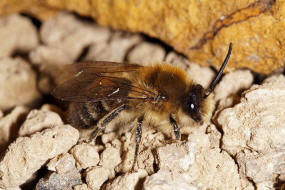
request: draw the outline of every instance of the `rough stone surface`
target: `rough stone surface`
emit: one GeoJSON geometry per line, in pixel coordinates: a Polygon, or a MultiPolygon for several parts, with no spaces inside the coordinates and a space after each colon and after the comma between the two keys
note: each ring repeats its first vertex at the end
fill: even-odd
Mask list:
{"type": "Polygon", "coordinates": [[[5,110],[10,109],[17,105],[30,105],[35,103],[39,100],[40,96],[39,92],[37,91],[36,84],[36,76],[34,71],[32,70],[30,65],[22,59],[18,58],[12,59],[14,58],[2,58],[0,61],[0,109],[5,110]]]}
{"type": "Polygon", "coordinates": [[[76,0],[69,2],[62,0],[58,1],[52,0],[35,1],[27,0],[17,0],[11,1],[7,0],[3,0],[0,5],[1,14],[5,14],[17,11],[24,11],[43,19],[48,17],[57,10],[66,10],[73,11],[85,16],[90,16],[96,20],[99,24],[106,26],[110,26],[115,29],[121,29],[133,32],[142,32],[160,39],[171,46],[176,50],[188,56],[190,60],[203,65],[210,64],[218,68],[221,64],[224,58],[229,43],[233,42],[235,49],[227,70],[246,67],[258,72],[268,73],[280,67],[284,66],[285,51],[283,46],[285,33],[283,32],[284,24],[283,20],[285,16],[284,6],[285,2],[281,0],[262,0],[258,1],[248,0],[242,0],[238,1],[232,0],[226,2],[216,0],[210,1],[188,0],[182,0],[179,4],[173,1],[162,1],[158,0],[150,1],[144,1],[138,4],[136,0],[127,1],[123,0],[100,1],[76,0]]]}
{"type": "Polygon", "coordinates": [[[110,175],[110,170],[105,168],[101,166],[99,166],[97,167],[92,168],[89,170],[87,170],[86,175],[86,182],[89,188],[92,188],[90,189],[95,190],[100,189],[101,185],[106,181],[108,180],[108,176],[110,175]]]}
{"type": "Polygon", "coordinates": [[[1,17],[0,20],[0,58],[11,56],[15,51],[22,52],[26,53],[34,48],[38,45],[38,37],[36,29],[33,25],[30,19],[24,17],[17,14],[13,14],[5,17],[1,17]]]}
{"type": "Polygon", "coordinates": [[[125,57],[128,51],[134,46],[139,43],[142,39],[139,35],[130,34],[126,34],[121,32],[115,32],[112,36],[112,37],[108,43],[107,42],[98,44],[95,43],[91,45],[87,54],[85,58],[84,59],[88,61],[88,60],[99,61],[106,61],[121,62],[125,61],[125,57]]]}
{"type": "Polygon", "coordinates": [[[20,106],[15,108],[8,114],[2,118],[0,116],[0,152],[1,152],[6,149],[9,144],[12,140],[16,139],[19,128],[20,128],[21,122],[23,122],[26,115],[28,111],[28,109],[20,106]]]}
{"type": "Polygon", "coordinates": [[[107,190],[122,190],[120,189],[128,190],[132,190],[139,187],[143,185],[139,184],[140,180],[147,176],[147,172],[144,170],[139,170],[138,172],[128,173],[125,174],[116,178],[115,180],[110,183],[107,184],[106,189],[107,190]]]}
{"type": "Polygon", "coordinates": [[[99,161],[99,156],[97,148],[93,145],[84,143],[80,144],[79,144],[72,148],[71,152],[76,160],[76,165],[78,169],[85,169],[89,167],[92,167],[97,165],[99,161]]]}
{"type": "Polygon", "coordinates": [[[159,170],[158,172],[150,176],[146,177],[146,178],[143,184],[144,190],[159,190],[163,189],[164,190],[186,190],[184,189],[191,190],[198,190],[198,188],[193,185],[192,184],[187,182],[190,179],[186,176],[182,174],[174,174],[171,172],[167,170],[159,170]]]}
{"type": "Polygon", "coordinates": [[[100,156],[100,165],[101,165],[105,168],[110,169],[114,169],[121,161],[120,153],[120,149],[119,149],[112,147],[107,147],[102,153],[100,156]]]}
{"type": "Polygon", "coordinates": [[[241,90],[243,90],[247,89],[252,85],[253,81],[253,76],[249,70],[236,70],[238,71],[231,72],[225,75],[216,87],[214,91],[214,97],[216,101],[219,100],[224,99],[231,95],[233,95],[237,93],[241,90]]]}
{"type": "Polygon", "coordinates": [[[47,174],[44,178],[40,179],[36,186],[36,190],[40,190],[44,189],[51,190],[73,190],[73,187],[79,184],[82,184],[81,175],[78,169],[76,169],[75,164],[75,160],[71,154],[67,153],[66,154],[60,155],[56,157],[49,161],[48,165],[47,163],[47,168],[51,171],[57,171],[47,174]]]}
{"type": "Polygon", "coordinates": [[[160,46],[155,44],[146,42],[142,42],[133,48],[131,52],[129,53],[127,58],[128,62],[135,63],[139,63],[143,65],[148,65],[151,63],[155,63],[162,62],[166,54],[164,49],[160,46]]]}
{"type": "Polygon", "coordinates": [[[32,110],[28,115],[25,121],[19,130],[19,136],[23,136],[30,135],[36,132],[38,132],[45,128],[50,127],[52,127],[58,125],[62,125],[63,123],[59,115],[55,113],[50,111],[36,110],[32,110]]]}
{"type": "Polygon", "coordinates": [[[284,114],[285,116],[285,78],[282,74],[281,75],[273,76],[265,80],[262,85],[255,85],[245,92],[241,100],[241,102],[232,108],[225,109],[218,117],[218,121],[221,126],[224,133],[222,140],[222,147],[231,154],[236,156],[240,169],[240,175],[244,178],[249,178],[254,184],[262,189],[262,187],[269,187],[273,188],[276,177],[284,172],[283,164],[284,160],[284,153],[283,149],[285,142],[283,137],[285,133],[284,127],[285,119],[284,114]]]}
{"type": "Polygon", "coordinates": [[[245,93],[241,100],[241,102],[232,108],[229,108],[222,111],[218,119],[219,124],[221,125],[224,132],[222,143],[223,148],[234,155],[244,149],[252,149],[261,153],[265,152],[269,149],[277,149],[282,147],[285,143],[284,135],[285,131],[284,125],[285,121],[285,78],[284,75],[274,76],[265,80],[261,86],[255,85],[247,91],[245,93]]]}
{"type": "Polygon", "coordinates": [[[45,46],[40,46],[30,53],[30,57],[32,62],[36,64],[42,64],[40,63],[49,64],[58,64],[71,63],[75,61],[82,52],[84,48],[93,43],[101,43],[105,41],[109,38],[110,34],[109,30],[106,28],[99,27],[92,23],[85,22],[81,22],[71,14],[62,13],[51,19],[43,23],[40,32],[41,38],[45,46]]]}
{"type": "Polygon", "coordinates": [[[58,173],[64,173],[69,171],[75,168],[75,160],[71,154],[67,153],[64,153],[66,154],[60,155],[50,160],[48,164],[47,165],[47,169],[51,171],[56,171],[58,173]]]}
{"type": "Polygon", "coordinates": [[[32,176],[40,167],[44,165],[47,160],[52,158],[60,154],[67,152],[77,141],[79,137],[78,131],[72,127],[68,125],[63,125],[59,126],[56,126],[31,135],[31,137],[20,137],[13,143],[8,147],[8,149],[0,163],[0,171],[2,175],[0,179],[0,185],[2,188],[15,187],[19,186],[32,176]]]}

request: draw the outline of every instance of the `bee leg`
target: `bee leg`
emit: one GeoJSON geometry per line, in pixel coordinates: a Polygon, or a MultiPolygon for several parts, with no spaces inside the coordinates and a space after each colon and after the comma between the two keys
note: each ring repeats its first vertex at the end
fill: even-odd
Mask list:
{"type": "Polygon", "coordinates": [[[144,120],[143,116],[140,116],[137,121],[138,123],[136,133],[136,146],[135,150],[134,161],[132,166],[132,170],[134,170],[134,169],[137,159],[139,149],[139,145],[141,140],[142,126],[143,118],[144,120]]]}
{"type": "Polygon", "coordinates": [[[107,125],[109,123],[115,118],[117,117],[120,112],[127,109],[127,106],[125,105],[121,105],[121,106],[115,109],[106,115],[102,120],[102,121],[91,134],[90,136],[90,140],[91,142],[93,138],[94,139],[96,140],[97,137],[100,133],[107,125]]]}
{"type": "Polygon", "coordinates": [[[170,122],[173,127],[173,129],[175,136],[176,140],[179,140],[180,138],[180,133],[177,123],[174,118],[170,115],[169,120],[170,118],[170,122]]]}

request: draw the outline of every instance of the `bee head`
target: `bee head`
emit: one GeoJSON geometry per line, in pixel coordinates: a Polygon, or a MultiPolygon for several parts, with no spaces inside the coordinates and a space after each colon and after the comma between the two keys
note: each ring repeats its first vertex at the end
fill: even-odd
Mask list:
{"type": "Polygon", "coordinates": [[[205,90],[204,89],[201,85],[197,84],[198,85],[192,85],[189,90],[185,97],[183,98],[182,107],[183,111],[188,115],[195,121],[197,122],[201,122],[202,120],[202,106],[205,94],[205,90]]]}
{"type": "Polygon", "coordinates": [[[201,122],[203,118],[202,117],[202,116],[207,114],[205,110],[207,103],[206,103],[209,99],[206,98],[209,97],[209,96],[213,91],[216,85],[220,79],[223,73],[223,71],[230,57],[232,49],[232,43],[230,43],[227,55],[226,56],[222,65],[213,81],[211,83],[209,87],[205,90],[201,85],[197,84],[191,85],[186,95],[183,99],[182,105],[183,111],[189,115],[193,120],[197,122],[201,122]]]}

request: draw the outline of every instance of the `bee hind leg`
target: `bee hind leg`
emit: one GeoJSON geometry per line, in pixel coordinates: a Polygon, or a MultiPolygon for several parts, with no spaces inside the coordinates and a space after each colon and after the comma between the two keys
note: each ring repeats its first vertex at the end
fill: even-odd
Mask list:
{"type": "Polygon", "coordinates": [[[169,117],[171,125],[173,126],[173,129],[176,140],[179,140],[180,138],[180,133],[177,123],[174,118],[170,115],[169,117]]]}
{"type": "Polygon", "coordinates": [[[99,123],[95,130],[91,133],[89,141],[90,140],[91,142],[94,138],[95,141],[97,137],[101,132],[107,125],[109,123],[118,116],[120,112],[127,109],[128,108],[126,105],[122,105],[118,107],[106,115],[106,117],[105,115],[101,121],[103,122],[99,122],[99,123]]]}
{"type": "Polygon", "coordinates": [[[137,159],[139,149],[139,145],[141,140],[142,130],[142,123],[144,118],[145,117],[141,116],[137,119],[137,125],[138,123],[136,131],[136,145],[135,150],[134,161],[132,167],[132,171],[134,171],[134,169],[137,159]]]}

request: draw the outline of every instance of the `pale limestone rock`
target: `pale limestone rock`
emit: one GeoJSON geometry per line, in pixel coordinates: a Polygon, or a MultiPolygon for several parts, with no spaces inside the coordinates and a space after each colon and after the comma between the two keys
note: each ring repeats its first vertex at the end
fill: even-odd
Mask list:
{"type": "Polygon", "coordinates": [[[211,67],[204,67],[194,63],[191,63],[190,67],[187,71],[189,77],[196,83],[201,85],[205,88],[207,88],[210,84],[215,76],[215,73],[209,68],[211,67]]]}
{"type": "Polygon", "coordinates": [[[101,186],[104,182],[108,180],[108,176],[110,175],[110,170],[100,166],[99,166],[92,168],[86,171],[86,182],[89,188],[93,190],[99,190],[101,186]]]}
{"type": "Polygon", "coordinates": [[[90,190],[92,189],[88,188],[87,184],[79,184],[81,185],[77,185],[73,187],[73,190],[90,190]]]}
{"type": "Polygon", "coordinates": [[[79,171],[75,168],[73,168],[73,169],[63,173],[58,173],[54,172],[48,175],[44,178],[40,179],[36,186],[35,190],[73,190],[73,186],[75,186],[81,184],[82,184],[81,175],[79,171]]]}
{"type": "Polygon", "coordinates": [[[60,13],[55,17],[44,22],[41,28],[40,32],[41,38],[45,45],[46,46],[40,46],[31,53],[30,57],[33,63],[40,64],[57,64],[70,63],[75,61],[81,53],[85,47],[94,43],[101,43],[106,41],[110,36],[110,31],[106,28],[100,27],[92,23],[85,22],[87,23],[82,22],[73,15],[66,13],[60,13]]]}
{"type": "MultiPolygon", "coordinates": [[[[155,133],[153,129],[149,129],[145,128],[148,126],[145,126],[142,130],[142,136],[138,154],[137,163],[135,163],[135,169],[143,169],[152,174],[154,170],[153,167],[154,156],[152,151],[156,148],[162,146],[164,143],[165,139],[164,135],[160,132],[156,132],[155,133]]],[[[136,144],[135,137],[135,133],[127,132],[129,133],[126,133],[124,138],[122,138],[123,145],[122,148],[122,158],[124,158],[121,163],[117,166],[116,171],[118,172],[122,172],[126,173],[126,172],[130,171],[134,161],[135,148],[136,144]]]]}
{"type": "MultiPolygon", "coordinates": [[[[189,141],[186,143],[173,143],[157,149],[158,155],[158,161],[159,169],[163,171],[169,171],[169,173],[166,172],[165,176],[173,176],[178,178],[186,184],[183,185],[189,185],[189,188],[193,186],[199,189],[241,189],[240,178],[238,173],[238,169],[234,161],[226,152],[222,151],[218,148],[212,147],[210,139],[210,135],[203,133],[198,133],[189,136],[189,141]],[[178,145],[182,144],[182,146],[178,145]]],[[[173,188],[174,186],[166,184],[166,188],[173,188]]],[[[157,177],[158,178],[154,177],[154,181],[155,180],[160,177],[159,173],[157,177]]],[[[149,185],[148,187],[150,190],[151,188],[149,185]]],[[[162,176],[164,175],[162,171],[162,176]]]]}
{"type": "Polygon", "coordinates": [[[285,120],[285,77],[282,75],[269,77],[262,85],[255,85],[248,90],[241,99],[241,102],[232,108],[229,108],[222,111],[218,118],[218,121],[224,132],[222,143],[223,141],[222,147],[234,155],[244,149],[252,149],[259,152],[265,152],[269,149],[278,149],[285,145],[285,130],[284,126],[285,120]]]}
{"type": "Polygon", "coordinates": [[[195,151],[195,162],[191,166],[186,174],[189,178],[188,183],[192,184],[200,189],[241,189],[241,184],[237,166],[234,161],[225,151],[221,151],[221,149],[217,148],[208,148],[204,147],[206,148],[199,149],[195,151]]]}
{"type": "Polygon", "coordinates": [[[136,188],[138,188],[139,182],[139,181],[147,176],[147,172],[144,170],[138,170],[137,172],[127,173],[123,175],[118,177],[113,181],[107,184],[106,189],[107,190],[123,190],[121,189],[128,190],[133,190],[136,188]]]}
{"type": "Polygon", "coordinates": [[[26,116],[28,112],[28,109],[24,107],[20,106],[15,108],[10,113],[0,119],[0,152],[1,152],[6,149],[6,148],[10,142],[16,138],[17,131],[18,131],[22,121],[23,121],[26,116]]]}
{"type": "Polygon", "coordinates": [[[137,63],[141,65],[149,65],[153,63],[157,63],[162,62],[165,56],[165,50],[161,46],[154,43],[145,42],[141,42],[132,49],[128,55],[127,60],[129,62],[133,63],[137,63]]]}
{"type": "Polygon", "coordinates": [[[37,47],[37,48],[30,52],[29,56],[33,64],[56,64],[63,65],[69,63],[73,63],[74,59],[74,58],[68,55],[62,47],[57,47],[41,45],[37,47]]]}
{"type": "Polygon", "coordinates": [[[178,173],[181,173],[186,172],[193,163],[195,158],[194,147],[190,142],[186,143],[174,143],[166,145],[167,146],[159,147],[157,150],[158,159],[159,167],[162,170],[167,170],[171,171],[173,170],[178,173]]]}
{"type": "Polygon", "coordinates": [[[76,169],[75,164],[75,160],[71,154],[67,153],[66,153],[56,157],[49,161],[48,165],[47,163],[47,168],[51,171],[55,171],[50,174],[48,173],[44,178],[40,179],[36,186],[36,190],[48,189],[49,190],[72,190],[72,187],[79,184],[82,184],[81,177],[81,175],[78,169],[76,169]]]}
{"type": "Polygon", "coordinates": [[[20,105],[31,105],[35,103],[39,100],[40,96],[39,92],[37,91],[36,82],[36,75],[29,64],[22,59],[18,58],[13,59],[11,58],[2,58],[0,61],[0,109],[5,110],[10,109],[15,106],[20,105]]]}
{"type": "Polygon", "coordinates": [[[105,149],[100,156],[100,165],[101,165],[105,168],[109,169],[113,169],[122,161],[121,158],[120,153],[120,149],[115,148],[110,146],[105,149]]]}
{"type": "Polygon", "coordinates": [[[51,127],[59,125],[62,125],[63,123],[59,115],[56,113],[49,111],[37,110],[34,110],[30,111],[25,121],[20,128],[19,132],[19,136],[25,136],[30,135],[36,132],[38,132],[44,129],[44,128],[51,127]]]}
{"type": "Polygon", "coordinates": [[[0,45],[1,43],[0,50],[0,58],[11,56],[13,52],[18,51],[23,52],[27,52],[33,49],[37,46],[39,42],[36,28],[33,25],[30,19],[27,18],[16,14],[12,14],[14,15],[11,15],[0,18],[0,45]]]}
{"type": "Polygon", "coordinates": [[[181,55],[180,55],[174,51],[172,51],[168,53],[165,58],[165,62],[169,63],[180,68],[184,70],[187,70],[190,66],[191,63],[190,62],[187,58],[181,55]]]}
{"type": "Polygon", "coordinates": [[[146,177],[145,182],[144,180],[143,186],[144,190],[187,190],[197,190],[199,189],[190,183],[187,182],[190,181],[189,176],[183,174],[175,173],[175,174],[168,170],[159,170],[158,172],[150,176],[146,177]]]}
{"type": "Polygon", "coordinates": [[[97,165],[99,161],[99,156],[97,148],[93,145],[84,143],[76,145],[72,148],[71,152],[73,155],[76,161],[76,165],[78,169],[85,169],[89,167],[92,167],[97,165]]]}
{"type": "Polygon", "coordinates": [[[214,97],[216,101],[224,99],[229,96],[237,93],[241,90],[248,89],[252,84],[254,79],[252,73],[248,70],[238,70],[226,74],[222,79],[217,85],[215,88],[214,93],[215,96],[214,97]]]}
{"type": "Polygon", "coordinates": [[[260,154],[256,152],[245,151],[237,154],[237,161],[239,166],[240,174],[241,176],[245,178],[249,178],[254,182],[256,186],[259,186],[261,190],[263,186],[267,186],[267,188],[273,188],[276,181],[277,176],[283,174],[284,174],[285,168],[284,159],[285,155],[285,151],[283,150],[277,150],[273,151],[270,151],[266,153],[260,154]]]}
{"type": "Polygon", "coordinates": [[[74,157],[70,154],[68,153],[64,153],[66,154],[60,155],[50,160],[48,164],[47,165],[48,170],[52,171],[56,171],[58,173],[64,173],[69,171],[75,168],[75,161],[74,157]]]}
{"type": "Polygon", "coordinates": [[[123,62],[127,53],[128,50],[136,44],[140,42],[142,40],[140,36],[139,35],[125,34],[121,32],[115,32],[112,36],[110,42],[100,43],[95,43],[91,45],[87,54],[85,58],[84,57],[85,60],[100,61],[106,61],[123,62]]]}
{"type": "Polygon", "coordinates": [[[20,137],[13,143],[8,147],[8,149],[0,163],[0,171],[2,175],[0,179],[0,185],[2,188],[15,187],[19,186],[32,176],[34,173],[44,165],[46,161],[58,155],[66,152],[78,141],[79,135],[78,131],[69,125],[61,125],[46,129],[40,132],[35,133],[29,137],[20,137]]]}

